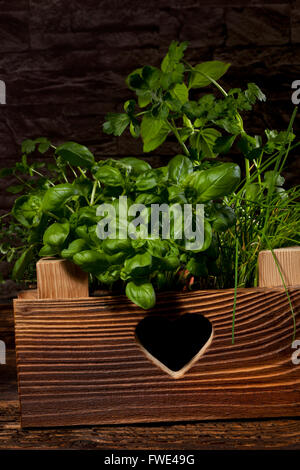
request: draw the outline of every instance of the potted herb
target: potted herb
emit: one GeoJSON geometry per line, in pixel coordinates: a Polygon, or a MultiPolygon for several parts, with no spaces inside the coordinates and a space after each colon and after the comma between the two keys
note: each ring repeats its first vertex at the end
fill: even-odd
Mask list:
{"type": "MultiPolygon", "coordinates": [[[[177,139],[180,153],[165,166],[154,169],[143,160],[131,157],[115,160],[95,161],[93,154],[84,146],[70,141],[56,147],[45,138],[25,141],[22,146],[22,160],[15,167],[1,170],[2,177],[14,174],[19,183],[7,189],[13,194],[25,193],[16,199],[12,212],[13,224],[7,227],[5,216],[1,218],[2,257],[9,261],[16,260],[12,275],[13,279],[22,279],[38,257],[55,256],[70,259],[90,274],[91,283],[123,290],[133,302],[145,309],[153,307],[155,303],[155,290],[205,287],[227,288],[234,285],[235,260],[237,249],[239,268],[235,284],[241,287],[257,286],[257,254],[261,250],[299,243],[299,188],[283,189],[284,179],[281,175],[289,151],[296,146],[292,126],[295,117],[294,113],[287,131],[266,130],[263,136],[250,136],[244,128],[241,113],[250,111],[257,100],[264,101],[265,96],[255,83],[249,83],[245,90],[233,89],[226,92],[218,82],[231,65],[218,61],[205,62],[193,67],[183,59],[187,44],[173,42],[159,68],[147,65],[131,73],[127,79],[128,86],[138,97],[125,102],[123,114],[109,113],[103,126],[104,133],[120,136],[128,126],[133,137],[142,139],[144,152],[154,151],[171,135],[177,139]],[[203,204],[205,213],[204,243],[199,250],[186,249],[186,240],[178,240],[173,232],[168,240],[146,238],[141,231],[132,238],[121,239],[100,240],[96,233],[97,225],[102,217],[96,214],[98,205],[111,202],[117,210],[119,196],[126,196],[128,204],[143,204],[148,212],[152,204],[185,205],[203,204]],[[35,149],[42,154],[53,151],[53,163],[46,165],[42,162],[29,163],[28,158],[35,149]],[[240,154],[238,164],[221,161],[228,154],[234,145],[240,154]],[[20,246],[11,246],[6,236],[13,231],[17,233],[21,241],[20,246]],[[245,179],[240,178],[240,166],[245,174],[245,179]],[[283,218],[288,218],[289,224],[282,224],[283,218]]],[[[128,217],[128,225],[134,217],[128,217]]]]}
{"type": "Polygon", "coordinates": [[[298,146],[292,129],[296,114],[295,110],[286,131],[265,130],[260,136],[248,134],[241,115],[251,111],[256,101],[265,101],[265,96],[256,84],[250,82],[245,89],[224,90],[219,81],[230,65],[215,60],[192,66],[184,60],[185,43],[173,42],[159,68],[147,65],[131,73],[127,79],[128,88],[137,96],[125,102],[123,113],[109,113],[103,125],[104,132],[118,137],[128,128],[133,137],[142,139],[144,153],[156,150],[170,135],[178,141],[179,153],[163,166],[154,169],[143,159],[130,157],[97,161],[88,148],[73,141],[54,146],[46,137],[25,141],[22,146],[22,160],[13,167],[1,170],[1,177],[14,175],[19,182],[8,190],[18,195],[9,217],[1,217],[2,258],[15,262],[12,275],[15,280],[30,277],[37,259],[52,257],[59,266],[43,283],[76,286],[78,270],[65,278],[63,262],[88,274],[92,290],[106,287],[106,296],[86,298],[81,294],[63,298],[39,296],[39,292],[23,294],[14,302],[19,386],[24,426],[38,426],[194,419],[279,416],[279,404],[297,416],[299,378],[289,364],[291,311],[295,338],[300,298],[299,289],[286,286],[282,268],[276,260],[274,249],[299,244],[300,225],[299,208],[299,187],[284,190],[282,172],[290,151],[298,146]],[[283,287],[258,289],[258,253],[263,250],[272,250],[283,287]],[[53,162],[49,164],[30,159],[35,151],[43,154],[52,152],[53,162]],[[235,311],[239,317],[239,343],[234,345],[235,311]],[[158,213],[155,224],[151,218],[153,208],[168,207],[165,214],[158,213]],[[17,232],[19,243],[13,247],[8,236],[17,232]],[[168,319],[180,315],[182,321],[170,327],[168,319]],[[227,161],[233,150],[235,162],[227,161]],[[182,319],[184,313],[192,313],[188,320],[182,319]],[[188,378],[182,376],[193,366],[188,378]],[[178,367],[172,365],[178,354],[178,367]],[[202,227],[197,238],[197,223],[202,227]],[[258,403],[257,396],[266,391],[258,403]],[[208,352],[196,363],[210,345],[208,352]],[[289,383],[283,382],[289,373],[289,383]]]}

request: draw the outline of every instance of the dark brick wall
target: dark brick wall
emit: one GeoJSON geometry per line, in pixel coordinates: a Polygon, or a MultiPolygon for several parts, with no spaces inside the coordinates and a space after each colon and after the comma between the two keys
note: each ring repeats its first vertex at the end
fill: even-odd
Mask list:
{"type": "MultiPolygon", "coordinates": [[[[249,81],[256,81],[269,97],[268,101],[246,125],[253,131],[268,127],[282,128],[286,126],[293,107],[291,103],[291,82],[300,78],[300,2],[280,0],[261,1],[223,0],[204,1],[104,0],[67,1],[63,0],[0,0],[0,79],[5,81],[7,86],[7,105],[0,105],[0,167],[7,166],[19,157],[19,144],[25,138],[48,136],[58,143],[64,140],[76,140],[89,146],[99,156],[141,154],[141,143],[126,136],[116,139],[102,134],[101,123],[106,112],[119,109],[120,103],[129,96],[124,81],[127,74],[136,67],[146,63],[157,65],[171,40],[190,40],[188,58],[192,61],[219,59],[232,62],[232,66],[224,82],[225,87],[244,86],[249,81]]],[[[8,183],[0,182],[0,209],[9,208],[13,198],[3,190],[8,183]]],[[[289,181],[296,181],[299,165],[295,156],[290,162],[287,174],[289,181]]],[[[175,151],[173,143],[166,143],[159,153],[166,156],[175,151]]],[[[160,157],[152,155],[153,162],[157,164],[160,157]]]]}

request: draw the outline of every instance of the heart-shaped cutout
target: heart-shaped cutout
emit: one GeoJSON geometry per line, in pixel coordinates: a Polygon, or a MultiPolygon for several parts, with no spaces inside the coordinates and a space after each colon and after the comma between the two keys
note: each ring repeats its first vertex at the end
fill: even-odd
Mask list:
{"type": "Polygon", "coordinates": [[[159,367],[174,378],[181,378],[187,371],[204,353],[211,343],[213,335],[213,327],[209,320],[202,315],[198,314],[185,314],[174,320],[170,320],[162,316],[149,316],[140,321],[136,328],[136,338],[138,343],[147,357],[159,367]]]}

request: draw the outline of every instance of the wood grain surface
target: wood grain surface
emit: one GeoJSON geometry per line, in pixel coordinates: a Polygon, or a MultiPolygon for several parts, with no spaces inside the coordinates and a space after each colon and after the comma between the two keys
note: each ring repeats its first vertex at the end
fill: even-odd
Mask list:
{"type": "Polygon", "coordinates": [[[276,249],[273,250],[273,255],[270,250],[264,250],[260,252],[258,257],[259,269],[259,287],[271,287],[284,286],[278,269],[275,262],[274,257],[275,255],[284,280],[287,286],[300,286],[300,246],[294,246],[292,247],[288,247],[276,249]]]}
{"type": "Polygon", "coordinates": [[[28,429],[20,429],[20,412],[18,399],[15,360],[12,304],[0,304],[0,338],[5,337],[9,339],[8,363],[6,367],[0,366],[0,449],[109,449],[126,450],[130,449],[163,450],[215,450],[226,449],[230,450],[287,449],[295,450],[300,449],[300,418],[290,419],[236,420],[177,423],[158,424],[106,425],[102,426],[28,429]]]}
{"type": "Polygon", "coordinates": [[[37,281],[38,286],[37,291],[38,298],[43,299],[60,299],[84,297],[89,297],[88,274],[82,271],[77,265],[70,261],[65,259],[43,258],[36,263],[37,281]]]}
{"type": "MultiPolygon", "coordinates": [[[[185,294],[170,293],[159,296],[157,308],[147,314],[120,296],[70,300],[15,300],[15,317],[19,383],[23,426],[49,426],[170,421],[300,416],[300,369],[291,363],[293,324],[285,292],[282,288],[266,289],[239,289],[236,316],[236,343],[231,345],[233,290],[192,292],[185,294]],[[135,339],[135,326],[146,315],[166,315],[171,318],[189,312],[204,313],[214,326],[214,338],[209,349],[182,379],[174,380],[146,358],[135,339]]],[[[299,329],[300,289],[290,288],[290,294],[296,314],[297,324],[299,329]]]]}

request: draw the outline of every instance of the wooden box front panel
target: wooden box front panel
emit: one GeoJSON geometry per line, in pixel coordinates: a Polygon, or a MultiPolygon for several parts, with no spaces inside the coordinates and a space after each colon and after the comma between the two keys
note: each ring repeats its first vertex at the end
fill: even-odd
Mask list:
{"type": "MultiPolygon", "coordinates": [[[[26,427],[118,423],[270,417],[279,416],[300,416],[300,366],[293,365],[291,358],[293,351],[291,347],[293,330],[293,324],[285,292],[282,288],[239,289],[238,294],[235,331],[235,344],[231,345],[233,290],[204,291],[185,294],[168,293],[158,297],[158,305],[148,313],[135,306],[124,297],[108,297],[70,300],[15,300],[15,321],[19,390],[21,403],[22,425],[26,427]],[[135,339],[135,329],[138,322],[147,315],[163,315],[172,316],[191,312],[204,314],[213,323],[214,335],[212,343],[205,353],[180,380],[172,378],[147,359],[135,339]]],[[[292,288],[290,294],[295,311],[298,330],[300,326],[300,290],[292,288]]]]}

